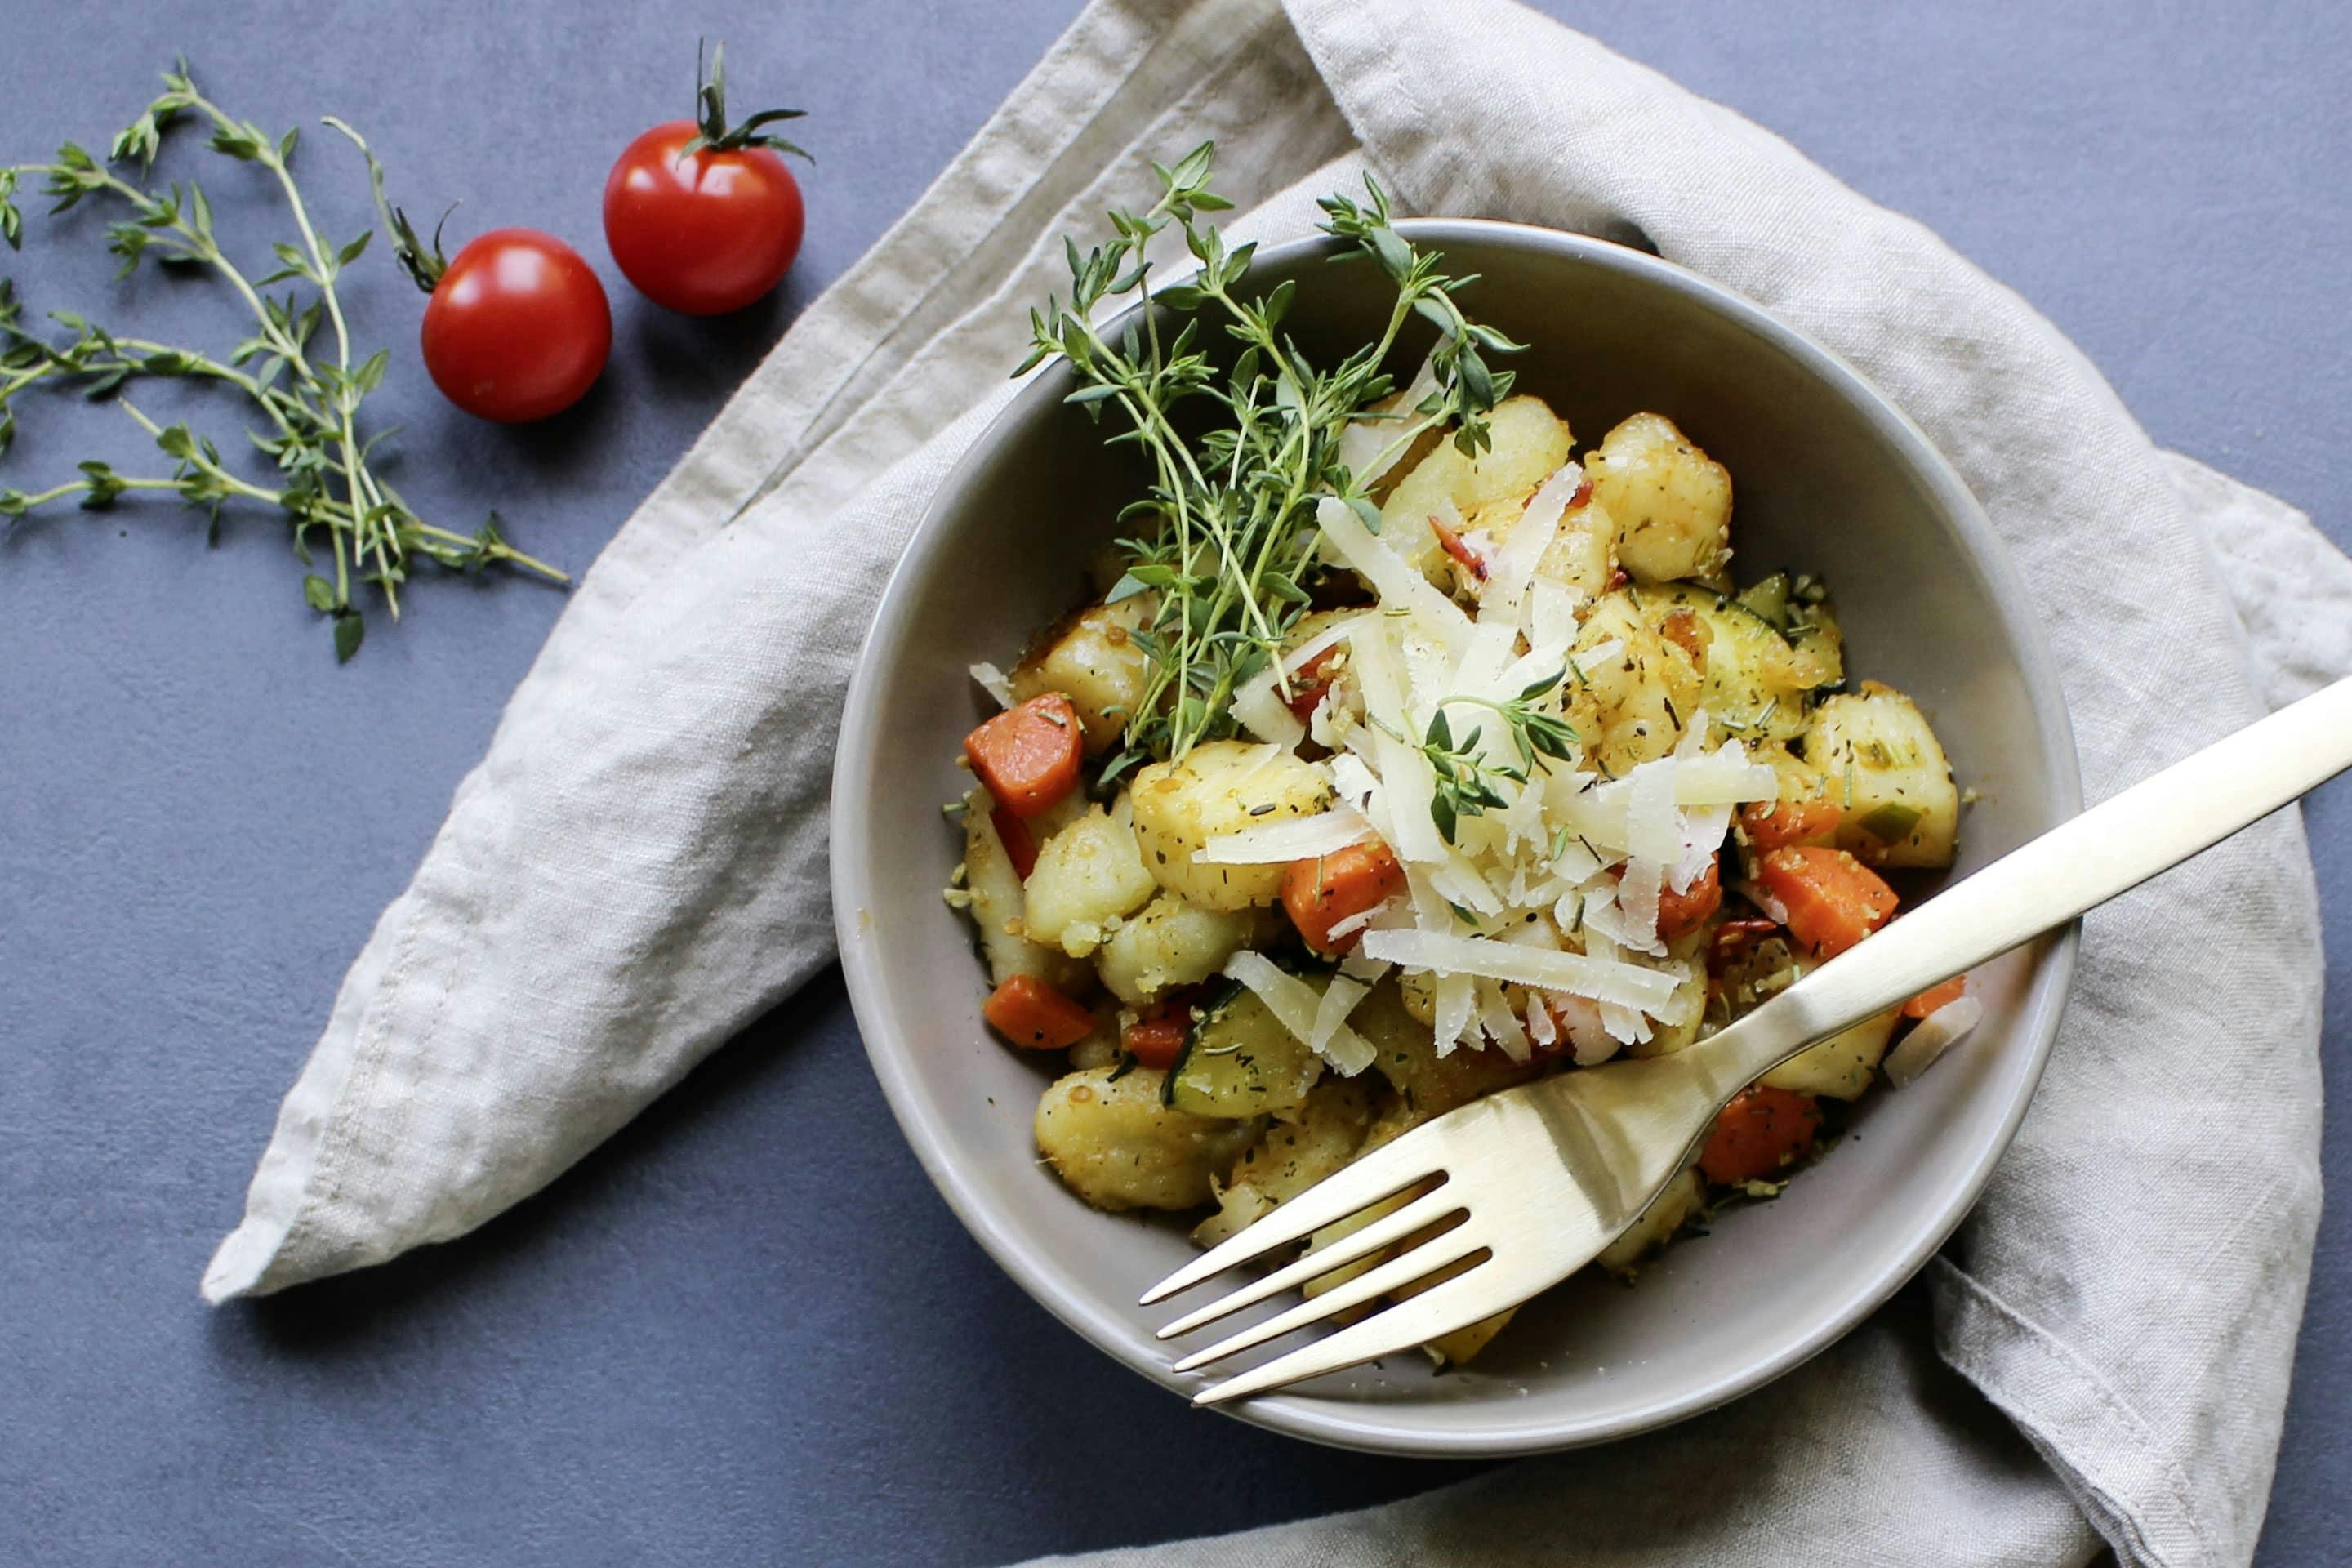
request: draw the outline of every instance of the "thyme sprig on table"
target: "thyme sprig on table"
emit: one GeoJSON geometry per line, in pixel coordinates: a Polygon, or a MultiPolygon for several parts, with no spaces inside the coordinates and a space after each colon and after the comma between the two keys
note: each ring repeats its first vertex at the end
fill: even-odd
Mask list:
{"type": "Polygon", "coordinates": [[[1171,167],[1153,164],[1162,193],[1146,211],[1113,210],[1109,241],[1084,252],[1066,238],[1071,295],[1031,312],[1033,350],[1016,375],[1055,355],[1067,360],[1082,384],[1066,399],[1098,420],[1108,408],[1127,426],[1111,441],[1140,446],[1155,470],[1148,495],[1121,512],[1121,521],[1155,520],[1158,527],[1119,542],[1125,570],[1108,598],[1155,597],[1150,623],[1136,637],[1150,664],[1145,690],[1127,720],[1123,748],[1105,765],[1103,785],[1150,758],[1180,758],[1199,742],[1233,733],[1232,698],[1273,659],[1307,605],[1316,550],[1315,503],[1339,497],[1378,531],[1381,513],[1340,456],[1341,439],[1354,424],[1373,419],[1395,426],[1384,458],[1402,451],[1425,431],[1454,420],[1457,443],[1474,454],[1491,442],[1485,416],[1510,391],[1510,374],[1490,370],[1485,357],[1523,346],[1463,315],[1453,293],[1473,279],[1445,275],[1439,254],[1419,250],[1393,229],[1387,195],[1368,175],[1365,203],[1339,195],[1322,199],[1326,231],[1370,257],[1396,288],[1396,300],[1381,334],[1334,365],[1318,367],[1281,328],[1297,290],[1287,279],[1259,297],[1243,293],[1256,245],[1232,246],[1202,216],[1232,207],[1210,188],[1214,143],[1204,142],[1171,167]],[[1383,366],[1416,313],[1443,333],[1431,362],[1437,389],[1409,410],[1372,411],[1396,386],[1383,366]],[[1198,268],[1190,280],[1155,291],[1146,246],[1173,225],[1198,268]],[[1190,440],[1173,420],[1178,405],[1200,397],[1220,405],[1221,416],[1204,436],[1190,440]],[[1223,374],[1199,341],[1204,313],[1243,346],[1223,374]],[[1144,306],[1111,341],[1094,320],[1107,302],[1144,306]]]}
{"type": "Polygon", "coordinates": [[[295,552],[309,564],[314,539],[331,551],[332,578],[312,571],[302,580],[306,602],[330,618],[339,661],[358,651],[365,627],[355,589],[373,584],[394,618],[415,557],[464,572],[499,563],[568,583],[565,574],[511,547],[492,518],[468,535],[422,520],[373,465],[386,431],[362,440],[359,417],[364,400],[381,385],[390,359],[383,350],[359,359],[336,282],[370,246],[371,229],[338,246],[324,240],[290,173],[299,133],[274,138],[205,98],[184,63],[163,74],[164,91],[111,142],[105,161],[68,142],[47,162],[0,167],[0,241],[21,247],[20,183],[36,177],[59,214],[89,200],[120,204],[129,216],[108,226],[108,246],[125,277],[149,258],[172,269],[214,273],[248,306],[256,328],[224,356],[110,331],[77,312],[51,313],[71,337],[59,341],[28,331],[13,289],[0,279],[0,457],[16,436],[13,398],[44,381],[76,385],[93,398],[108,397],[140,376],[215,382],[239,390],[265,420],[247,437],[278,468],[276,483],[257,483],[232,471],[215,442],[184,424],[160,425],[124,398],[117,403],[173,463],[168,477],[126,477],[101,461],[79,463],[77,477],[37,491],[0,488],[0,522],[68,499],[100,510],[129,492],[167,491],[209,514],[215,537],[222,507],[236,500],[274,505],[291,519],[295,552]],[[156,188],[148,179],[167,129],[185,118],[210,127],[210,150],[268,174],[282,193],[299,242],[274,244],[276,269],[255,279],[226,253],[206,194],[194,181],[156,188]],[[295,285],[280,298],[267,291],[283,281],[295,285]]]}

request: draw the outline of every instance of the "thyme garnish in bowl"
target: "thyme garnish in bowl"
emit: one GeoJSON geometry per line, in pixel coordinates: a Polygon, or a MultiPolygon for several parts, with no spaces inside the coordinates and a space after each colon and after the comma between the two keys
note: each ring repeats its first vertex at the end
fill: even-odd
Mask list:
{"type": "Polygon", "coordinates": [[[1066,239],[1071,295],[1031,312],[1034,349],[1016,374],[1059,355],[1083,383],[1067,399],[1098,420],[1108,409],[1125,426],[1110,440],[1142,447],[1155,472],[1147,495],[1122,512],[1121,521],[1157,519],[1158,526],[1119,542],[1125,570],[1108,599],[1158,595],[1150,624],[1135,635],[1150,665],[1143,696],[1127,721],[1122,748],[1106,763],[1097,789],[1152,759],[1180,759],[1198,742],[1234,734],[1233,695],[1275,657],[1309,603],[1318,537],[1313,509],[1320,498],[1340,497],[1377,532],[1381,513],[1341,456],[1343,436],[1369,421],[1393,427],[1386,456],[1404,451],[1424,432],[1453,423],[1463,451],[1475,453],[1489,440],[1485,417],[1510,391],[1512,374],[1489,368],[1486,356],[1524,347],[1464,314],[1454,293],[1472,279],[1444,274],[1441,254],[1418,249],[1393,229],[1387,195],[1367,175],[1367,200],[1323,197],[1324,230],[1367,253],[1397,289],[1383,332],[1331,367],[1315,365],[1280,328],[1297,290],[1287,279],[1261,297],[1245,292],[1255,243],[1231,247],[1202,216],[1232,207],[1209,186],[1214,143],[1204,142],[1171,167],[1154,164],[1163,193],[1147,211],[1113,210],[1109,240],[1084,252],[1066,239]],[[1374,411],[1396,388],[1383,366],[1412,316],[1432,321],[1442,334],[1430,363],[1436,388],[1411,408],[1374,411]],[[1200,268],[1189,281],[1155,290],[1144,247],[1172,224],[1200,268]],[[1230,371],[1222,374],[1199,342],[1204,318],[1243,345],[1230,371]],[[1214,426],[1194,440],[1179,432],[1172,411],[1194,398],[1218,405],[1214,426]],[[1146,307],[1113,342],[1092,323],[1099,306],[1121,299],[1146,307]],[[1183,318],[1171,333],[1160,317],[1183,318]]]}

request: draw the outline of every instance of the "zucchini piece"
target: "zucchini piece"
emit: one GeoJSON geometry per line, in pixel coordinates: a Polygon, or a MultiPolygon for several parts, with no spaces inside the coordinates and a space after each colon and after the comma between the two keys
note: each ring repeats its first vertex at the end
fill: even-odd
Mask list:
{"type": "Polygon", "coordinates": [[[1164,1102],[1172,1109],[1205,1118],[1242,1119],[1290,1109],[1304,1100],[1323,1071],[1324,1062],[1284,1026],[1256,994],[1235,983],[1199,1015],[1188,1035],[1184,1047],[1165,1079],[1164,1102]]]}

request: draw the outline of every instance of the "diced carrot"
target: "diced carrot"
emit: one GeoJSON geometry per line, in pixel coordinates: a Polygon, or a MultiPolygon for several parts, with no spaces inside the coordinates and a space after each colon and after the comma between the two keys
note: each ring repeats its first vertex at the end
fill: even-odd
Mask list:
{"type": "Polygon", "coordinates": [[[1171,997],[1151,1006],[1121,1030],[1121,1047],[1144,1068],[1163,1070],[1172,1068],[1181,1052],[1192,1023],[1190,994],[1171,997]]]}
{"type": "Polygon", "coordinates": [[[1489,568],[1486,563],[1463,539],[1461,535],[1436,518],[1427,520],[1442,548],[1477,580],[1484,581],[1488,575],[1489,568]]]}
{"type": "Polygon", "coordinates": [[[1661,888],[1656,931],[1659,939],[1670,942],[1696,930],[1718,910],[1723,900],[1718,858],[1710,861],[1705,872],[1684,891],[1676,894],[1670,887],[1661,888]]]}
{"type": "Polygon", "coordinates": [[[1739,808],[1740,817],[1750,842],[1760,855],[1800,843],[1829,843],[1842,817],[1839,806],[1828,798],[1783,799],[1774,802],[1748,804],[1739,808]]]}
{"type": "Polygon", "coordinates": [[[1015,1046],[1027,1049],[1064,1049],[1092,1035],[1097,1023],[1091,1010],[1033,976],[1014,975],[997,987],[982,1008],[985,1020],[1015,1046]]]}
{"type": "Polygon", "coordinates": [[[1083,750],[1083,731],[1076,710],[1066,696],[1055,691],[1035,697],[984,722],[967,736],[964,750],[974,772],[1000,806],[1019,817],[1033,816],[1049,808],[1077,785],[1083,750]]]}
{"type": "Polygon", "coordinates": [[[1897,897],[1884,879],[1847,852],[1820,846],[1793,846],[1774,851],[1764,859],[1760,872],[1762,884],[1787,911],[1789,929],[1798,940],[1829,958],[1846,951],[1885,923],[1895,908],[1897,897]]]}
{"type": "Polygon", "coordinates": [[[1330,685],[1326,670],[1339,652],[1336,645],[1312,656],[1291,678],[1291,694],[1286,703],[1295,717],[1304,723],[1310,719],[1314,710],[1330,685]]]}
{"type": "Polygon", "coordinates": [[[1567,504],[1566,510],[1574,510],[1588,505],[1593,493],[1593,483],[1589,478],[1581,480],[1567,504]]]}
{"type": "Polygon", "coordinates": [[[1292,862],[1285,871],[1282,892],[1284,904],[1294,924],[1310,946],[1328,954],[1354,950],[1360,936],[1355,931],[1335,941],[1330,927],[1382,902],[1403,884],[1404,875],[1399,861],[1386,845],[1375,840],[1292,862]]]}
{"type": "Polygon", "coordinates": [[[992,808],[991,821],[1017,875],[1025,880],[1034,868],[1038,853],[1036,842],[1025,821],[1001,805],[992,808]]]}
{"type": "Polygon", "coordinates": [[[1803,1152],[1813,1142],[1822,1120],[1814,1097],[1758,1085],[1735,1097],[1718,1116],[1700,1155],[1699,1167],[1709,1181],[1726,1184],[1770,1178],[1803,1152]]]}
{"type": "Polygon", "coordinates": [[[1915,1019],[1924,1019],[1943,1006],[1960,998],[1965,991],[1965,976],[1957,976],[1917,994],[1903,1005],[1901,1011],[1904,1016],[1915,1019]]]}

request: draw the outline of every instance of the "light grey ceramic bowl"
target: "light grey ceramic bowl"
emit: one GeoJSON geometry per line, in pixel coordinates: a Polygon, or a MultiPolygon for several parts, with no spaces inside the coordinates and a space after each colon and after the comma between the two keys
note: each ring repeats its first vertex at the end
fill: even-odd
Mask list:
{"type": "MultiPolygon", "coordinates": [[[[961,839],[940,808],[968,782],[955,765],[961,736],[992,707],[966,674],[976,659],[1010,665],[1032,633],[1079,598],[1079,561],[1108,537],[1140,475],[1063,395],[1074,384],[1055,369],[1024,390],[949,477],[888,584],[848,699],[833,804],[833,884],[848,990],[877,1074],[917,1156],[974,1237],[1043,1305],[1115,1358],[1179,1393],[1202,1380],[1171,1375],[1152,1328],[1176,1309],[1139,1310],[1136,1296],[1191,1254],[1181,1226],[1091,1212],[1037,1163],[1030,1120],[1047,1069],[992,1038],[980,1016],[986,987],[965,919],[940,900],[961,839]]],[[[1483,276],[1465,297],[1473,314],[1536,346],[1513,360],[1520,389],[1546,396],[1585,444],[1637,409],[1668,413],[1735,476],[1737,570],[1751,577],[1785,563],[1826,572],[1835,587],[1854,674],[1885,679],[1920,700],[1978,800],[1963,819],[1961,874],[2071,816],[2080,805],[2075,757],[2053,664],[2013,572],[1965,486],[1916,427],[1843,363],[1735,294],[1640,252],[1587,237],[1485,221],[1423,220],[1400,226],[1418,243],[1444,249],[1449,270],[1483,276]]],[[[1631,1289],[1581,1277],[1536,1300],[1472,1367],[1438,1378],[1412,1354],[1231,1408],[1241,1418],[1318,1442],[1402,1454],[1483,1458],[1563,1447],[1642,1432],[1727,1402],[1799,1364],[1857,1323],[1924,1264],[1975,1201],[2021,1120],[2052,1045],[2073,963],[2071,935],[2003,959],[1976,977],[1988,1022],[1913,1088],[1871,1097],[1852,1135],[1779,1201],[1725,1213],[1706,1237],[1678,1243],[1631,1289]]],[[[1309,239],[1261,251],[1253,281],[1303,280],[1289,325],[1310,351],[1335,354],[1373,336],[1391,297],[1370,265],[1309,239]]],[[[938,1347],[949,1356],[996,1353],[971,1345],[938,1347]]]]}

